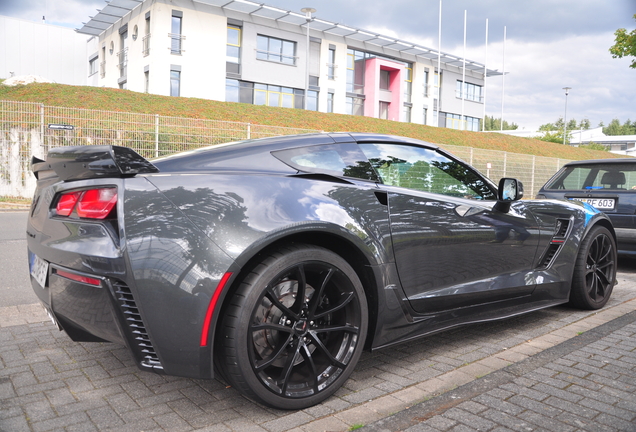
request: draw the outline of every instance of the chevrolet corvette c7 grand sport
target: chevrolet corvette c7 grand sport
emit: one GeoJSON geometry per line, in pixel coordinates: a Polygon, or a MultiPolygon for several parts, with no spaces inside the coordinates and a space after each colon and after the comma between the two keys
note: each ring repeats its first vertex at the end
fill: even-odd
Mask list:
{"type": "Polygon", "coordinates": [[[522,200],[522,183],[506,177],[496,185],[465,163],[432,144],[403,137],[356,133],[326,133],[260,139],[213,146],[149,161],[129,148],[116,146],[75,146],[50,149],[45,160],[33,158],[31,167],[38,181],[26,229],[32,287],[54,323],[74,341],[106,341],[126,345],[141,370],[205,380],[218,374],[250,399],[275,408],[299,409],[317,404],[332,395],[349,377],[363,349],[375,350],[461,325],[509,317],[568,302],[581,308],[596,309],[606,305],[616,281],[616,239],[609,217],[580,201],[522,200]]]}

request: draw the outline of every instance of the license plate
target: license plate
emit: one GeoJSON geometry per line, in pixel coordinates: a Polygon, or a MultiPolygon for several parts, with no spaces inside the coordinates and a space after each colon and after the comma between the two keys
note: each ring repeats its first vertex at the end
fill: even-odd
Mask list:
{"type": "Polygon", "coordinates": [[[42,259],[36,255],[30,252],[30,258],[29,262],[30,266],[30,274],[36,281],[43,289],[46,285],[46,281],[48,273],[48,262],[42,259]]]}
{"type": "Polygon", "coordinates": [[[615,205],[615,199],[611,198],[571,198],[574,200],[585,202],[590,205],[600,210],[610,210],[614,209],[615,205]]]}

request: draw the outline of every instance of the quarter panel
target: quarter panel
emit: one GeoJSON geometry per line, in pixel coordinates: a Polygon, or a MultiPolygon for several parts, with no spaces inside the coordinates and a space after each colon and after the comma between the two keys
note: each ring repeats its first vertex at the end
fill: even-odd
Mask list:
{"type": "Polygon", "coordinates": [[[218,247],[151,184],[142,177],[127,180],[124,201],[124,221],[129,272],[131,276],[128,280],[153,343],[166,372],[170,374],[193,377],[211,376],[210,364],[201,364],[199,344],[202,328],[208,305],[221,278],[232,266],[233,260],[218,247]]]}

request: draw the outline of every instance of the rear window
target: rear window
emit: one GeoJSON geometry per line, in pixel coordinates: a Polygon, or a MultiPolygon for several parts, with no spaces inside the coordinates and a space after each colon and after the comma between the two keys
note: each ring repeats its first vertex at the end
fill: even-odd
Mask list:
{"type": "Polygon", "coordinates": [[[596,164],[569,166],[564,168],[545,188],[549,190],[636,190],[636,163],[634,164],[608,164],[604,165],[596,164]]]}
{"type": "Polygon", "coordinates": [[[318,145],[291,149],[272,152],[272,155],[293,168],[299,171],[309,173],[317,173],[368,180],[376,182],[379,181],[370,163],[355,143],[339,143],[341,144],[318,145]]]}

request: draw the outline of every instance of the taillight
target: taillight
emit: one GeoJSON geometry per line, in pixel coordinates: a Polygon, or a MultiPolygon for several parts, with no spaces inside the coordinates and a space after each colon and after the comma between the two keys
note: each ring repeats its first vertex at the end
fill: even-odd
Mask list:
{"type": "Polygon", "coordinates": [[[56,205],[57,215],[62,216],[69,216],[76,209],[78,217],[94,219],[102,219],[106,218],[117,203],[117,189],[112,187],[107,188],[101,188],[70,192],[61,195],[56,205]]]}
{"type": "Polygon", "coordinates": [[[69,216],[72,212],[82,192],[72,192],[68,193],[62,195],[58,201],[56,208],[58,215],[63,216],[69,216]]]}

